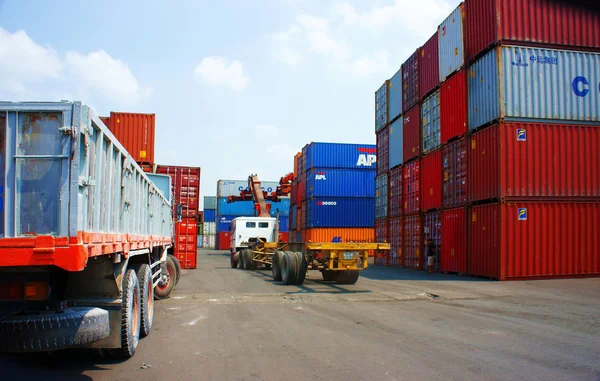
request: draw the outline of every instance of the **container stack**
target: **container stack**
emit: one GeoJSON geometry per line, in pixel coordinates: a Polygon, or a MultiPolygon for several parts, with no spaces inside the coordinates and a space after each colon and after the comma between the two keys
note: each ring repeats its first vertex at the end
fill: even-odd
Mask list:
{"type": "Polygon", "coordinates": [[[215,249],[216,237],[216,210],[217,200],[216,196],[205,196],[203,204],[204,212],[204,221],[202,231],[198,233],[203,235],[200,241],[203,248],[215,249]]]}
{"type": "Polygon", "coordinates": [[[372,145],[329,143],[310,143],[304,147],[301,154],[296,155],[294,168],[297,175],[292,187],[290,219],[292,230],[289,241],[296,242],[373,242],[374,238],[376,156],[377,148],[372,145]]]}
{"type": "MultiPolygon", "coordinates": [[[[388,236],[393,249],[383,264],[474,275],[500,280],[595,275],[600,275],[600,158],[600,14],[594,9],[579,8],[572,4],[539,0],[468,0],[458,6],[439,27],[436,33],[404,63],[399,71],[376,92],[376,130],[378,145],[389,144],[387,231],[382,218],[377,224],[380,237],[388,236]],[[530,28],[530,20],[544,20],[554,28],[530,28]],[[402,116],[398,116],[399,101],[392,96],[400,92],[402,116]],[[403,88],[394,86],[400,72],[403,88]],[[381,115],[383,97],[388,115],[381,115]]],[[[383,177],[383,168],[378,168],[378,175],[383,177]]]]}

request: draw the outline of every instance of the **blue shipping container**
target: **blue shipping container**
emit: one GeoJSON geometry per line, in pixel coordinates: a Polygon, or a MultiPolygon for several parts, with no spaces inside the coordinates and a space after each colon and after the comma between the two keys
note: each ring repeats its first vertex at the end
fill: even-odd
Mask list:
{"type": "Polygon", "coordinates": [[[352,169],[317,169],[313,168],[307,172],[306,183],[306,198],[321,197],[375,197],[374,185],[376,170],[369,171],[352,169]]]}
{"type": "Polygon", "coordinates": [[[279,232],[289,232],[289,216],[280,216],[279,219],[279,232]]]}
{"type": "Polygon", "coordinates": [[[388,104],[389,122],[393,121],[401,115],[402,111],[402,75],[401,68],[391,77],[388,83],[388,104]]]}
{"type": "Polygon", "coordinates": [[[291,205],[290,209],[289,224],[290,228],[294,230],[296,229],[297,208],[296,206],[297,205],[291,205]]]}
{"type": "Polygon", "coordinates": [[[217,233],[227,231],[229,231],[230,226],[234,218],[238,217],[239,216],[231,215],[226,215],[222,216],[217,216],[216,219],[216,225],[217,233]]]}
{"type": "Polygon", "coordinates": [[[468,89],[469,115],[469,129],[474,129],[495,120],[502,118],[509,120],[542,120],[584,122],[599,122],[600,106],[600,54],[583,52],[513,46],[502,46],[494,49],[473,64],[470,68],[468,89]]]}
{"type": "Polygon", "coordinates": [[[374,220],[375,202],[374,198],[313,198],[306,201],[307,208],[306,213],[306,228],[343,227],[374,227],[374,220]]]}
{"type": "Polygon", "coordinates": [[[216,214],[216,210],[214,209],[205,209],[204,212],[204,222],[215,222],[216,214]]]}
{"type": "Polygon", "coordinates": [[[269,201],[266,203],[271,204],[270,216],[274,217],[278,216],[277,215],[277,211],[279,211],[279,216],[289,216],[290,204],[290,199],[288,198],[284,198],[279,202],[269,202],[269,201]]]}
{"type": "Polygon", "coordinates": [[[306,152],[306,164],[305,169],[308,170],[312,168],[339,168],[366,169],[376,170],[376,145],[356,144],[330,143],[318,143],[312,142],[303,149],[303,153],[306,152]]]}
{"type": "Polygon", "coordinates": [[[451,74],[457,71],[464,66],[464,52],[463,9],[463,3],[455,9],[447,19],[442,22],[438,29],[439,51],[439,68],[440,82],[444,82],[451,74]]]}
{"type": "MultiPolygon", "coordinates": [[[[256,213],[253,201],[237,201],[229,203],[227,198],[217,198],[217,215],[225,215],[248,216],[255,216],[256,213]]],[[[285,216],[289,215],[290,199],[288,198],[284,198],[279,202],[274,203],[267,200],[267,204],[271,204],[271,208],[270,215],[275,218],[278,210],[280,216],[285,216]]]]}
{"type": "Polygon", "coordinates": [[[389,145],[389,155],[388,153],[389,161],[389,169],[395,168],[403,163],[403,126],[402,117],[391,124],[389,128],[389,139],[388,137],[389,145]]]}

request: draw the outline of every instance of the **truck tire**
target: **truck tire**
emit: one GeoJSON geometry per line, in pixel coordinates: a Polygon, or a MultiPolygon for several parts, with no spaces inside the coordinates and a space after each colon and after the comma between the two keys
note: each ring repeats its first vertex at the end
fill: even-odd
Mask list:
{"type": "Polygon", "coordinates": [[[271,268],[274,281],[278,281],[278,282],[282,281],[282,275],[281,266],[280,264],[282,263],[283,259],[282,260],[284,253],[281,251],[276,251],[273,255],[272,263],[272,267],[271,268]]]}
{"type": "Polygon", "coordinates": [[[295,252],[295,254],[297,258],[298,267],[298,271],[296,281],[296,285],[301,285],[304,283],[308,269],[308,264],[306,258],[302,252],[295,252]]]}
{"type": "Polygon", "coordinates": [[[242,252],[243,257],[244,255],[244,268],[247,270],[253,270],[253,268],[254,264],[252,258],[252,254],[250,250],[246,249],[245,248],[242,252]]]}
{"type": "Polygon", "coordinates": [[[242,250],[238,252],[239,268],[243,270],[245,269],[245,265],[244,250],[242,250]]]}
{"type": "Polygon", "coordinates": [[[141,299],[139,282],[136,273],[134,269],[128,269],[125,274],[122,281],[121,334],[121,347],[110,351],[111,355],[121,358],[129,358],[134,355],[138,345],[140,336],[141,316],[141,306],[140,301],[141,299]]]}
{"type": "Polygon", "coordinates": [[[346,270],[344,271],[339,271],[339,275],[338,275],[336,280],[338,284],[355,284],[357,281],[359,277],[360,272],[357,270],[346,270]]]}
{"type": "Polygon", "coordinates": [[[257,270],[258,264],[258,262],[255,262],[253,259],[253,254],[252,249],[249,249],[247,250],[248,254],[248,258],[250,270],[257,270]]]}
{"type": "Polygon", "coordinates": [[[150,266],[147,264],[137,265],[136,274],[140,285],[141,303],[141,319],[140,336],[144,337],[149,335],[153,324],[154,308],[154,290],[152,278],[152,272],[150,266]]]}
{"type": "Polygon", "coordinates": [[[176,277],[174,287],[178,284],[181,276],[182,270],[181,264],[180,262],[174,255],[168,254],[168,258],[169,256],[172,260],[175,266],[176,272],[176,277]]]}
{"type": "Polygon", "coordinates": [[[70,347],[76,345],[90,343],[106,338],[110,335],[110,324],[108,311],[103,309],[91,307],[76,307],[67,309],[60,313],[20,314],[7,317],[0,320],[0,350],[4,352],[13,352],[17,353],[56,350],[70,347]]]}
{"type": "Polygon", "coordinates": [[[175,285],[176,274],[176,270],[175,265],[171,258],[167,255],[166,261],[166,265],[167,271],[165,275],[161,273],[159,282],[155,288],[154,291],[155,298],[159,300],[166,299],[171,293],[175,285]]]}
{"type": "Polygon", "coordinates": [[[238,261],[235,260],[235,256],[234,254],[230,254],[230,263],[231,267],[235,269],[236,268],[238,267],[238,261]]]}
{"type": "Polygon", "coordinates": [[[283,256],[283,259],[281,265],[282,278],[283,284],[288,285],[292,285],[296,284],[296,282],[298,271],[298,262],[297,257],[294,252],[286,251],[283,256]]]}
{"type": "Polygon", "coordinates": [[[322,276],[324,281],[334,281],[337,279],[337,275],[338,275],[336,271],[323,270],[322,272],[321,270],[322,276]]]}

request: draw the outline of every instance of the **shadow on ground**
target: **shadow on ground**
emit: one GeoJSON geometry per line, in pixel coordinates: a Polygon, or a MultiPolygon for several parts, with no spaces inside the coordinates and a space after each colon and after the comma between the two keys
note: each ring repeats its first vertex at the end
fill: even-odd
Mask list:
{"type": "Polygon", "coordinates": [[[428,273],[425,271],[413,270],[401,268],[370,265],[367,269],[362,271],[360,277],[372,280],[393,280],[416,281],[433,281],[474,282],[494,282],[488,279],[467,276],[454,274],[428,273]]]}

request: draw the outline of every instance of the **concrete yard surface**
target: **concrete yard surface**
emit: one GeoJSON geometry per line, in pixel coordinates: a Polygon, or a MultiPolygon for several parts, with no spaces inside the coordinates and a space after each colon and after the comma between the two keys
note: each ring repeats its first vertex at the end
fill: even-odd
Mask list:
{"type": "Polygon", "coordinates": [[[304,286],[285,286],[273,281],[270,270],[247,271],[230,268],[228,253],[200,249],[197,270],[185,270],[171,299],[156,302],[154,328],[150,335],[141,340],[135,357],[126,361],[116,361],[83,351],[63,351],[48,355],[0,355],[1,379],[88,380],[288,380],[600,380],[600,279],[584,279],[502,282],[373,266],[363,272],[357,284],[348,287],[322,281],[320,272],[309,272],[304,286]]]}

